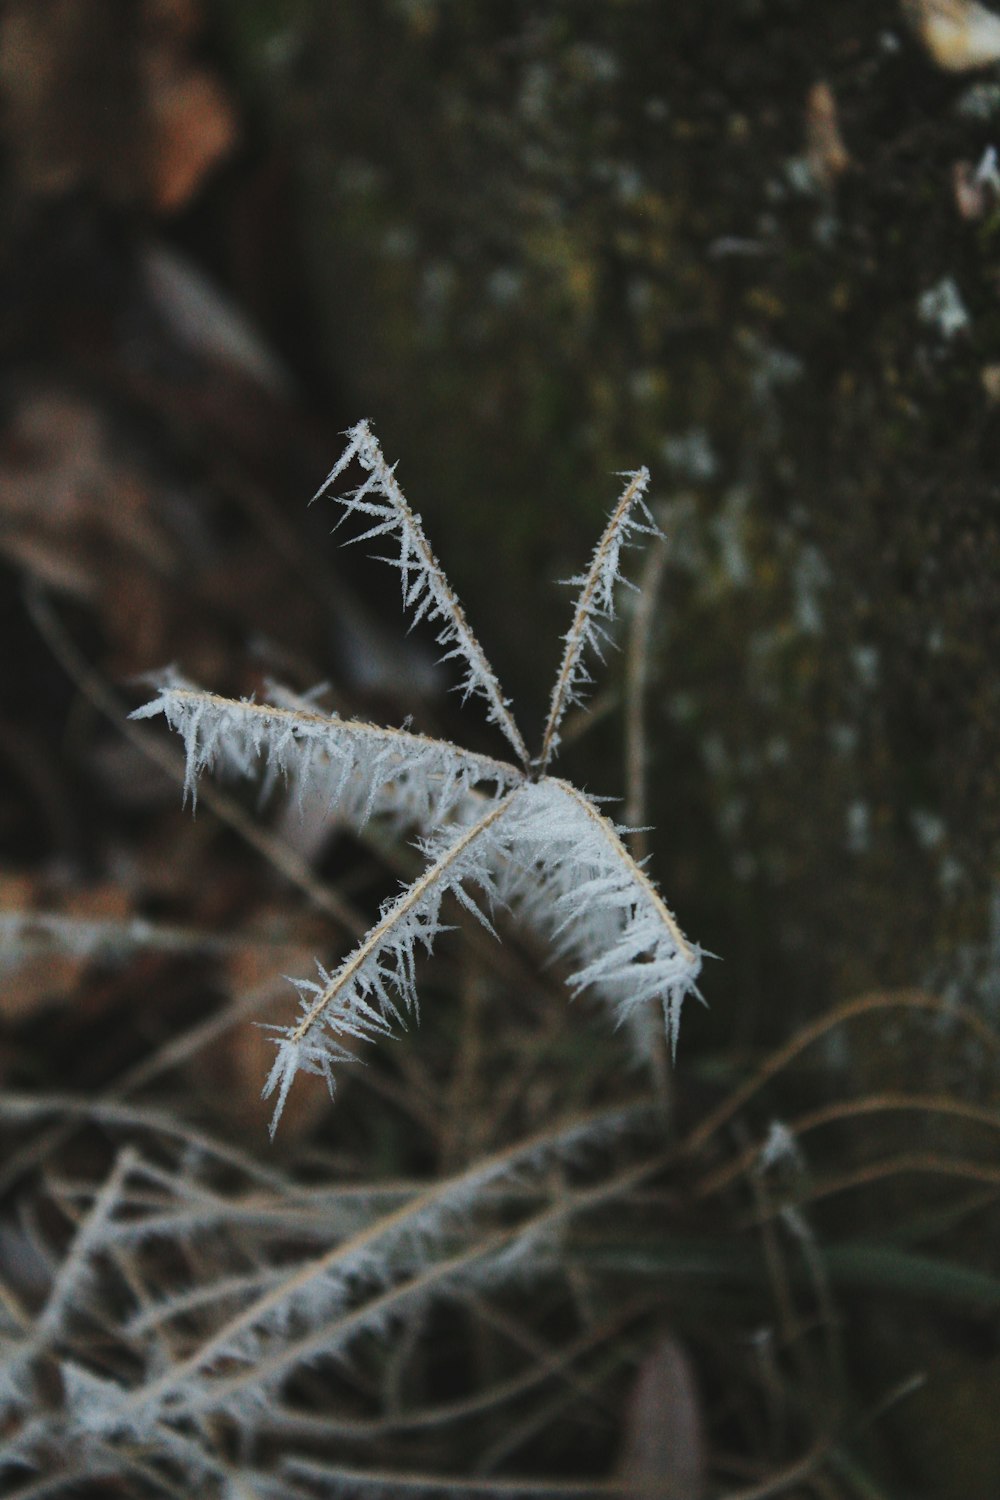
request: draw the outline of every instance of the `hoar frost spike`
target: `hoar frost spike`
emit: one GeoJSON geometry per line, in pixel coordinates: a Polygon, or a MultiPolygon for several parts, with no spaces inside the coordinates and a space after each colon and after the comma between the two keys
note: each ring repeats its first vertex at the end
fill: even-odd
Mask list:
{"type": "Polygon", "coordinates": [[[233,700],[199,690],[171,673],[162,678],[157,696],[132,717],[162,716],[185,739],[187,792],[193,800],[199,775],[217,766],[231,774],[283,775],[299,793],[319,791],[330,809],[358,828],[370,817],[388,817],[414,831],[427,864],[421,876],[384,904],[377,923],[336,969],[319,969],[319,980],[299,980],[300,1014],[292,1025],[270,1027],[278,1052],[263,1093],[275,1097],[273,1135],[298,1070],[321,1075],[333,1093],[335,1065],[353,1059],[352,1043],[389,1035],[417,1013],[416,961],[443,929],[442,903],[450,895],[489,926],[492,910],[505,906],[545,936],[567,966],[569,990],[602,997],[618,1022],[657,1001],[674,1049],[684,995],[696,992],[702,953],[686,939],[648,874],[630,855],[618,830],[584,792],[549,774],[565,712],[582,700],[591,680],[586,653],[601,657],[613,618],[624,547],[658,531],[645,501],[649,471],[630,473],[585,573],[571,580],[578,592],[538,757],[532,758],[512,714],[511,706],[369,425],[363,421],[349,430],[347,446],[316,496],[327,496],[354,461],[366,475],[359,487],[337,498],[344,515],[358,515],[368,526],[355,541],[386,536],[396,551],[384,559],[400,572],[404,609],[434,625],[445,659],[462,663],[462,695],[483,698],[488,720],[497,726],[514,752],[514,761],[476,754],[442,740],[323,714],[284,689],[272,689],[267,702],[233,700]]]}

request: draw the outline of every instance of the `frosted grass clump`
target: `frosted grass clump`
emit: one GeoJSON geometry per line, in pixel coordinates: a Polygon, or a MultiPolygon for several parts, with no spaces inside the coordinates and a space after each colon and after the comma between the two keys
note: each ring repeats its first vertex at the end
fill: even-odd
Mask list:
{"type": "MultiPolygon", "coordinates": [[[[495,1289],[554,1260],[554,1248],[573,1224],[627,1196],[660,1158],[624,1169],[615,1145],[649,1127],[655,1117],[647,1106],[605,1109],[573,1118],[517,1140],[435,1182],[309,1187],[274,1172],[264,1184],[258,1164],[178,1123],[172,1140],[152,1114],[81,1102],[82,1117],[105,1118],[135,1139],[120,1149],[104,1183],[56,1173],[48,1185],[45,1213],[27,1216],[18,1243],[36,1269],[37,1311],[28,1312],[11,1284],[0,1283],[0,1493],[25,1500],[76,1493],[83,1483],[126,1496],[281,1494],[283,1500],[314,1500],[315,1491],[277,1483],[298,1459],[340,1463],[349,1452],[378,1486],[390,1432],[422,1422],[419,1404],[408,1414],[368,1384],[373,1347],[383,1350],[389,1365],[404,1333],[446,1302],[471,1316],[495,1289]],[[311,1396],[322,1387],[328,1400],[318,1411],[311,1396]],[[576,1180],[571,1186],[561,1174],[572,1163],[576,1180]]],[[[7,1096],[0,1100],[0,1115],[59,1116],[65,1101],[7,1096]]]]}
{"type": "Polygon", "coordinates": [[[172,674],[162,679],[157,696],[132,717],[163,716],[185,741],[185,794],[194,801],[198,778],[206,770],[285,777],[301,795],[314,792],[353,827],[380,815],[416,830],[427,865],[419,877],[383,906],[377,923],[337,968],[297,982],[301,1009],[293,1024],[269,1027],[278,1052],[263,1091],[275,1100],[272,1136],[299,1070],[321,1076],[333,1092],[335,1065],[352,1059],[354,1043],[388,1036],[417,1013],[416,960],[443,929],[442,904],[450,895],[488,925],[497,907],[509,907],[549,938],[570,969],[568,984],[573,994],[587,991],[605,1000],[618,1024],[651,1003],[660,1004],[671,1047],[675,1049],[683,998],[696,988],[702,954],[685,937],[649,875],[630,855],[617,828],[585,793],[550,774],[566,711],[581,703],[592,679],[588,657],[600,657],[610,637],[624,548],[658,532],[645,500],[650,476],[645,468],[624,475],[625,484],[586,570],[570,581],[578,590],[538,755],[532,758],[498,680],[367,422],[350,429],[346,448],[316,495],[325,497],[355,461],[366,475],[359,487],[337,498],[345,515],[360,516],[368,527],[354,541],[385,537],[395,549],[385,560],[400,571],[404,609],[432,623],[446,659],[460,662],[463,697],[479,697],[515,755],[511,761],[476,754],[441,740],[319,713],[311,702],[274,687],[267,702],[233,700],[198,690],[172,674]]]}

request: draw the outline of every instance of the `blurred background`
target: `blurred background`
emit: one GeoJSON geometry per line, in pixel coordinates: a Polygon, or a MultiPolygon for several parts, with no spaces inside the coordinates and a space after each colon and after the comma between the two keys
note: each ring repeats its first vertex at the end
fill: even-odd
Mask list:
{"type": "MultiPolygon", "coordinates": [[[[398,859],[272,808],[183,812],[165,738],[123,724],[148,691],[136,681],[171,662],[206,688],[245,695],[273,676],[301,691],[325,680],[343,712],[417,727],[502,754],[472,705],[461,720],[429,639],[403,631],[394,577],[329,537],[334,511],[306,504],[340,451],[345,426],[369,417],[532,738],[538,737],[570,600],[557,583],[579,571],[618,489],[615,472],[647,463],[665,543],[641,643],[651,865],[687,932],[718,956],[683,1024],[673,1107],[691,1125],[801,1029],[870,994],[921,994],[933,1004],[839,1028],[751,1122],[755,1132],[809,1102],[893,1096],[996,1106],[996,1054],[959,1017],[994,1026],[1000,1006],[1000,490],[1000,18],[964,0],[725,0],[725,4],[509,0],[2,0],[0,41],[0,1085],[97,1093],[202,1014],[336,953],[346,931],[308,895],[310,879],[369,914],[398,876],[398,859]],[[248,849],[251,826],[287,851],[248,849]]],[[[995,1133],[886,1107],[874,1123],[842,1129],[820,1164],[859,1179],[818,1213],[819,1239],[862,1229],[977,1273],[974,1285],[863,1286],[838,1312],[863,1412],[914,1375],[923,1381],[877,1425],[869,1483],[807,1493],[995,1496],[1000,1456],[986,1424],[1000,1392],[995,1133]],[[875,1172],[906,1147],[910,1167],[875,1172]]],[[[246,1026],[201,1056],[171,1087],[218,1131],[264,1132],[259,1087],[269,1048],[246,1026]]],[[[561,770],[601,796],[627,789],[627,652],[614,653],[561,770]]],[[[405,1134],[406,1096],[434,1083],[389,1059],[381,1125],[345,1117],[346,1145],[374,1170],[435,1170],[442,1140],[405,1134]]],[[[595,1064],[568,1053],[514,1090],[521,1121],[593,1091],[595,1064]]],[[[326,1095],[300,1087],[291,1141],[330,1127],[326,1095]]],[[[16,1195],[31,1178],[23,1140],[4,1185],[16,1195]]],[[[726,1382],[704,1357],[706,1401],[726,1382]]]]}

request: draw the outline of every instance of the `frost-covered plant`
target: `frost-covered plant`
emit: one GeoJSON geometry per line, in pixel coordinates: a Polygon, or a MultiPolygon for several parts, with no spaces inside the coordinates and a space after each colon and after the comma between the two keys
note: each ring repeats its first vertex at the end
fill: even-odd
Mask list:
{"type": "Polygon", "coordinates": [[[358,826],[377,813],[414,828],[427,866],[416,880],[383,906],[378,922],[336,968],[297,982],[301,1008],[294,1024],[271,1027],[278,1051],[263,1092],[275,1096],[272,1135],[298,1070],[322,1076],[333,1091],[333,1066],[352,1057],[356,1042],[389,1035],[417,1010],[416,960],[443,929],[444,898],[453,897],[488,926],[497,908],[510,908],[549,938],[568,969],[571,992],[591,991],[609,1003],[618,1022],[657,1002],[675,1048],[682,1000],[696,986],[701,954],[685,937],[645,869],[631,857],[617,828],[586,793],[550,773],[567,709],[581,701],[590,680],[587,653],[600,657],[609,637],[624,547],[657,531],[645,499],[649,478],[645,467],[629,475],[586,571],[569,581],[579,589],[538,755],[532,758],[499,682],[367,422],[351,428],[345,450],[314,498],[328,494],[353,462],[366,476],[358,488],[338,497],[345,514],[362,518],[367,527],[357,541],[385,537],[398,549],[387,561],[400,572],[404,607],[434,625],[445,659],[460,662],[462,696],[484,699],[488,718],[506,738],[514,759],[498,760],[402,729],[389,729],[319,713],[310,702],[275,688],[268,703],[232,700],[192,688],[172,674],[134,718],[162,715],[185,738],[187,794],[194,800],[199,774],[213,766],[249,776],[264,762],[270,775],[283,774],[301,793],[321,791],[330,808],[358,826]]]}
{"type": "MultiPolygon", "coordinates": [[[[531,1274],[558,1277],[562,1236],[587,1216],[616,1206],[661,1163],[647,1107],[615,1108],[576,1117],[484,1156],[434,1183],[334,1181],[324,1186],[304,1185],[162,1112],[115,1102],[2,1096],[0,1119],[39,1122],[70,1110],[120,1144],[104,1176],[48,1173],[32,1213],[0,1225],[0,1494],[24,1500],[108,1492],[140,1500],[190,1493],[221,1500],[237,1496],[313,1500],[319,1495],[435,1495],[458,1486],[453,1476],[413,1471],[412,1437],[424,1428],[452,1430],[477,1413],[502,1427],[506,1410],[553,1376],[553,1365],[529,1349],[510,1371],[484,1372],[482,1388],[461,1401],[409,1395],[401,1407],[390,1375],[397,1359],[419,1366],[419,1344],[431,1345],[442,1308],[480,1319],[495,1295],[531,1274]],[[645,1134],[656,1154],[625,1158],[624,1144],[645,1134]]],[[[509,1494],[501,1467],[492,1478],[480,1476],[476,1493],[509,1494]]],[[[566,1491],[543,1481],[513,1488],[533,1496],[566,1491]]],[[[600,1322],[578,1342],[581,1353],[603,1338],[600,1322]]]]}

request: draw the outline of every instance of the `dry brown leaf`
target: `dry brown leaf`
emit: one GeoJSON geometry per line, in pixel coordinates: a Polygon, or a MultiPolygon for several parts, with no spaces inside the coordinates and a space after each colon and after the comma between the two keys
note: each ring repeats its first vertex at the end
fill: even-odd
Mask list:
{"type": "Polygon", "coordinates": [[[813,179],[823,188],[831,189],[837,180],[851,166],[851,159],[841,136],[836,101],[832,90],[826,82],[819,81],[810,88],[806,103],[806,157],[813,179]]]}
{"type": "Polygon", "coordinates": [[[56,531],[79,521],[93,508],[97,493],[105,493],[109,477],[109,458],[106,426],[96,408],[74,396],[53,389],[41,389],[25,395],[13,411],[0,446],[0,515],[56,531]]]}
{"type": "MultiPolygon", "coordinates": [[[[4,945],[1,969],[3,980],[0,989],[0,1018],[9,1023],[23,1021],[37,1012],[70,1000],[77,991],[91,960],[60,946],[59,941],[41,924],[33,934],[31,919],[33,911],[40,911],[41,890],[29,877],[4,875],[0,879],[0,913],[24,914],[23,948],[15,942],[4,945]]],[[[121,920],[132,913],[128,895],[116,885],[104,884],[79,889],[69,894],[59,913],[68,917],[121,920]]]]}
{"type": "Polygon", "coordinates": [[[95,581],[89,569],[78,560],[67,556],[64,547],[48,543],[42,539],[21,534],[6,534],[0,529],[0,552],[22,571],[38,581],[42,586],[82,601],[92,601],[97,594],[95,581]]]}
{"type": "Polygon", "coordinates": [[[147,95],[153,123],[153,139],[150,157],[150,193],[154,207],[164,213],[172,213],[184,206],[194,195],[206,174],[231,152],[239,137],[235,111],[219,82],[205,70],[188,64],[163,51],[150,54],[146,63],[147,95]]]}
{"type": "Polygon", "coordinates": [[[983,68],[1000,59],[1000,16],[974,0],[901,0],[904,14],[936,64],[946,71],[961,72],[983,68]]]}
{"type": "MultiPolygon", "coordinates": [[[[198,1063],[204,1082],[210,1090],[220,1112],[245,1130],[264,1138],[273,1110],[261,1097],[261,1084],[274,1062],[274,1047],[268,1032],[248,1019],[240,1022],[208,1047],[198,1063]]],[[[250,945],[227,958],[226,969],[230,991],[234,998],[256,992],[260,997],[259,1019],[264,1023],[281,1025],[294,1021],[298,1008],[297,998],[283,972],[308,972],[314,965],[313,950],[286,950],[281,953],[280,964],[274,952],[250,945]]],[[[283,1126],[297,1139],[311,1132],[330,1104],[325,1090],[301,1090],[289,1100],[283,1126]]]]}
{"type": "Polygon", "coordinates": [[[701,1406],[690,1360],[678,1340],[670,1333],[663,1335],[642,1365],[626,1411],[625,1438],[618,1472],[627,1494],[632,1486],[635,1496],[648,1500],[699,1500],[706,1487],[706,1462],[701,1406]]]}
{"type": "Polygon", "coordinates": [[[996,149],[990,146],[975,167],[970,161],[956,161],[952,167],[952,183],[956,208],[961,218],[976,223],[995,207],[1000,197],[1000,175],[998,171],[996,149]]]}
{"type": "Polygon", "coordinates": [[[176,572],[175,552],[160,522],[161,507],[154,506],[153,480],[140,467],[101,409],[78,396],[45,387],[27,391],[13,408],[0,440],[0,550],[43,584],[97,604],[107,633],[117,650],[114,666],[122,675],[164,655],[170,628],[167,622],[167,582],[176,572]]]}
{"type": "Polygon", "coordinates": [[[202,28],[202,7],[198,0],[146,0],[145,11],[150,27],[158,27],[167,35],[180,42],[189,42],[196,38],[202,28]]]}
{"type": "Polygon", "coordinates": [[[219,81],[191,53],[201,25],[201,6],[192,0],[29,0],[8,0],[0,10],[0,87],[5,101],[0,127],[18,184],[28,197],[50,197],[89,187],[115,202],[144,204],[164,213],[174,212],[192,198],[206,175],[232,148],[239,134],[235,108],[219,81]]]}
{"type": "Polygon", "coordinates": [[[85,6],[77,0],[10,0],[0,11],[0,87],[4,99],[3,130],[10,160],[22,190],[32,196],[56,195],[94,184],[115,200],[129,197],[144,147],[128,85],[127,50],[122,41],[123,20],[117,0],[89,0],[85,6]]]}

